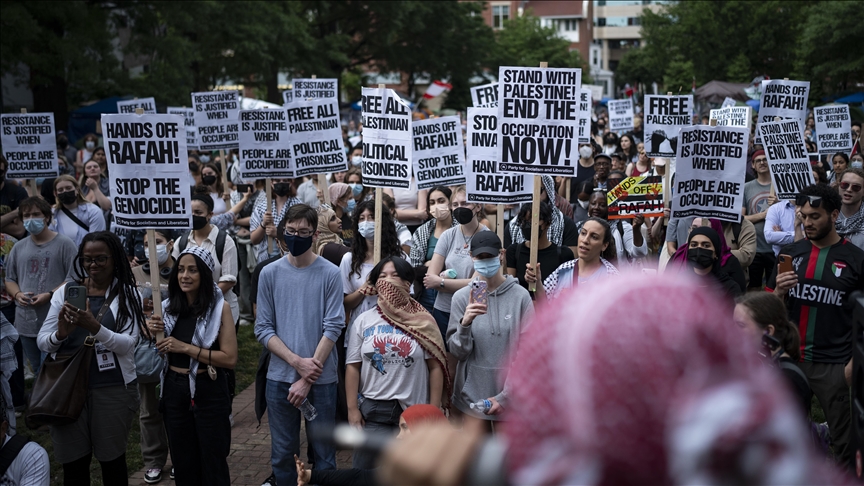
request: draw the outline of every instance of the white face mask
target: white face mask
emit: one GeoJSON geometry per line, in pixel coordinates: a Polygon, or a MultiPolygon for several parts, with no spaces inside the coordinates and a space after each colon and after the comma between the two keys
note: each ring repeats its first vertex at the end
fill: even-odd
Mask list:
{"type": "Polygon", "coordinates": [[[365,221],[358,224],[358,231],[365,239],[370,240],[374,239],[375,229],[375,221],[365,221]]]}
{"type": "Polygon", "coordinates": [[[582,208],[587,210],[588,204],[589,206],[589,201],[587,201],[577,200],[577,202],[582,208]]]}
{"type": "MultiPolygon", "coordinates": [[[[167,260],[169,255],[167,249],[167,245],[156,245],[157,260],[159,265],[164,264],[167,260]]],[[[145,247],[145,258],[149,259],[150,255],[149,254],[149,247],[145,247]]]]}
{"type": "Polygon", "coordinates": [[[579,148],[580,157],[583,159],[586,159],[590,158],[593,154],[593,150],[591,147],[587,146],[583,146],[579,148]]]}
{"type": "Polygon", "coordinates": [[[85,143],[85,147],[89,150],[93,150],[95,147],[95,142],[93,141],[86,141],[85,143]]]}
{"type": "Polygon", "coordinates": [[[351,158],[351,161],[354,166],[359,166],[362,162],[362,156],[358,155],[356,155],[351,158]]]}

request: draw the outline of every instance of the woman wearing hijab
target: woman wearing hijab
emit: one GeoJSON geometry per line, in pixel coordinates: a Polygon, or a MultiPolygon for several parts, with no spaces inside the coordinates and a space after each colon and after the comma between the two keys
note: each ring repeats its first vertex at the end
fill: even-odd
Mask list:
{"type": "Polygon", "coordinates": [[[700,226],[692,230],[688,239],[687,250],[687,264],[682,271],[693,271],[697,277],[701,287],[713,287],[727,297],[733,299],[747,292],[743,271],[737,259],[725,245],[725,241],[721,244],[721,237],[712,227],[700,226]]]}
{"type": "Polygon", "coordinates": [[[334,210],[325,205],[318,208],[318,225],[317,227],[319,236],[315,242],[314,252],[329,261],[335,265],[339,265],[344,255],[351,249],[343,244],[342,235],[342,222],[337,216],[334,210]]]}
{"type": "Polygon", "coordinates": [[[344,244],[349,246],[353,238],[353,234],[354,230],[351,219],[353,213],[356,205],[350,186],[344,183],[336,182],[331,184],[328,188],[331,204],[331,206],[337,217],[341,222],[341,236],[344,244]]]}
{"type": "Polygon", "coordinates": [[[234,369],[238,356],[236,335],[231,310],[214,278],[215,262],[210,252],[202,247],[192,246],[182,252],[169,278],[168,297],[163,303],[164,317],[152,316],[147,323],[150,334],[164,332],[165,337],[157,343],[157,348],[167,359],[160,386],[164,410],[164,418],[177,484],[228,485],[231,481],[227,461],[230,450],[231,428],[229,417],[231,410],[231,401],[225,369],[234,369]]]}
{"type": "Polygon", "coordinates": [[[545,278],[542,266],[535,270],[527,268],[525,275],[525,282],[538,284],[535,298],[542,300],[546,299],[555,300],[565,289],[576,286],[618,275],[618,271],[613,263],[616,258],[616,251],[611,228],[605,220],[596,217],[592,217],[587,219],[580,229],[576,259],[565,263],[556,268],[545,278]],[[543,278],[541,286],[537,281],[543,278]]]}

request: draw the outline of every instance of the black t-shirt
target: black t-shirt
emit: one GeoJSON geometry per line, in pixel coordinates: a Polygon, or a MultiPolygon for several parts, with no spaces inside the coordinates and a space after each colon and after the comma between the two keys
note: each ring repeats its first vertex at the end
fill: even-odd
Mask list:
{"type": "MultiPolygon", "coordinates": [[[[850,298],[853,291],[864,289],[864,251],[844,239],[832,246],[820,249],[805,239],[786,246],[779,252],[792,257],[793,270],[797,273],[798,284],[789,291],[786,301],[790,319],[798,325],[802,347],[802,361],[810,362],[844,364],[851,358],[852,346],[853,304],[850,298]]],[[[777,268],[775,265],[765,289],[772,292],[776,285],[777,268]]]]}
{"type": "MultiPolygon", "coordinates": [[[[176,321],[171,336],[184,343],[191,344],[193,338],[197,319],[193,314],[188,316],[180,316],[176,321]]],[[[189,356],[181,353],[169,353],[168,357],[169,361],[169,365],[186,369],[190,366],[189,356]]]]}
{"type": "MultiPolygon", "coordinates": [[[[575,258],[572,251],[565,246],[561,247],[557,247],[553,244],[546,248],[538,250],[538,263],[540,263],[541,277],[542,278],[551,273],[562,264],[575,258]]],[[[506,254],[506,260],[507,268],[514,268],[520,284],[523,288],[528,288],[528,284],[524,279],[526,269],[526,265],[530,263],[530,249],[525,245],[523,243],[510,245],[507,249],[506,254]]]]}
{"type": "Polygon", "coordinates": [[[578,185],[583,181],[593,181],[595,173],[594,166],[588,167],[584,167],[580,164],[577,163],[577,167],[576,176],[570,179],[571,181],[570,203],[575,204],[578,198],[578,185]]]}
{"type": "Polygon", "coordinates": [[[561,246],[568,247],[573,247],[578,246],[579,229],[574,221],[569,218],[565,217],[564,219],[564,223],[561,246]]]}
{"type": "Polygon", "coordinates": [[[250,294],[249,299],[251,304],[257,304],[257,296],[258,284],[261,272],[263,268],[270,264],[279,260],[283,256],[274,256],[256,265],[251,278],[250,289],[250,294]]]}

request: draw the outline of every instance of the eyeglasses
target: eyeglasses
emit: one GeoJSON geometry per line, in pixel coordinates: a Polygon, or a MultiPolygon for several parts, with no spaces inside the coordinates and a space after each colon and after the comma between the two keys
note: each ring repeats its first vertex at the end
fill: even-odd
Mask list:
{"type": "Polygon", "coordinates": [[[286,227],[285,234],[292,236],[299,236],[303,238],[309,237],[313,235],[314,231],[308,230],[297,230],[290,228],[286,227]]]}
{"type": "Polygon", "coordinates": [[[767,158],[757,158],[759,159],[754,159],[753,163],[754,162],[756,164],[767,163],[767,158]]]}
{"type": "Polygon", "coordinates": [[[110,257],[103,255],[104,256],[99,256],[95,258],[83,257],[81,259],[82,263],[85,268],[95,264],[97,267],[101,267],[105,266],[110,257]]]}
{"type": "Polygon", "coordinates": [[[850,189],[851,186],[851,192],[857,192],[861,191],[863,185],[859,184],[853,184],[846,182],[841,182],[839,186],[843,191],[850,189]]]}
{"type": "Polygon", "coordinates": [[[811,208],[820,208],[822,201],[822,196],[797,195],[796,198],[796,206],[803,206],[809,201],[811,208]]]}

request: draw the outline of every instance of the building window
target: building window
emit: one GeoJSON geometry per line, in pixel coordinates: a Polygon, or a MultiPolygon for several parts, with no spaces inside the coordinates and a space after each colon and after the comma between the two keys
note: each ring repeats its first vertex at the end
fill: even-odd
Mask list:
{"type": "Polygon", "coordinates": [[[497,29],[501,29],[504,25],[504,21],[509,20],[509,6],[505,5],[498,5],[492,7],[492,23],[493,28],[497,29]]]}
{"type": "Polygon", "coordinates": [[[554,18],[552,22],[551,26],[560,32],[574,32],[578,31],[578,18],[554,18]]]}

